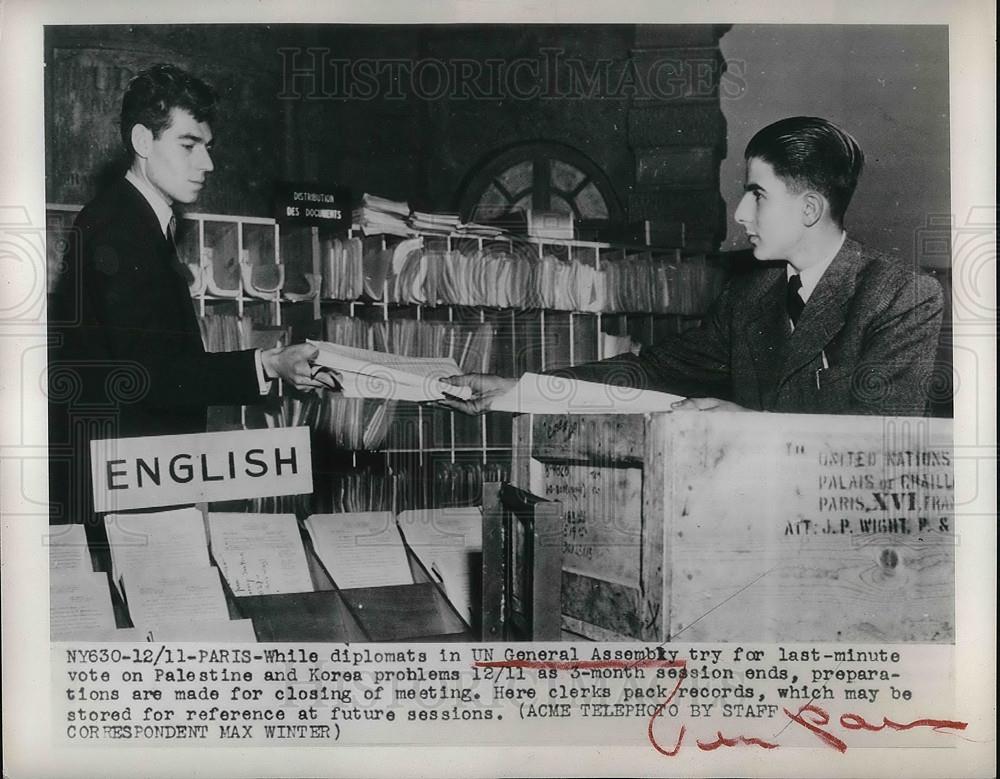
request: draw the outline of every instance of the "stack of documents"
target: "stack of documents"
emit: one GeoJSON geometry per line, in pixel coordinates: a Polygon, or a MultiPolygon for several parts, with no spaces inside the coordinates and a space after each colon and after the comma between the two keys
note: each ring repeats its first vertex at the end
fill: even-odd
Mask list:
{"type": "Polygon", "coordinates": [[[218,569],[210,564],[202,512],[192,508],[148,513],[110,514],[104,518],[111,552],[113,581],[120,587],[135,628],[152,631],[162,640],[174,640],[170,626],[187,625],[184,635],[192,630],[209,629],[210,624],[228,622],[229,617],[218,569]]]}
{"type": "Polygon", "coordinates": [[[391,512],[364,512],[366,513],[314,514],[304,521],[317,555],[332,579],[342,589],[384,586],[413,583],[406,552],[391,512]]]}
{"type": "Polygon", "coordinates": [[[673,403],[685,399],[681,396],[662,392],[632,388],[526,372],[511,391],[495,399],[491,405],[491,410],[518,413],[554,414],[636,414],[671,411],[673,403]]]}
{"type": "Polygon", "coordinates": [[[208,524],[212,555],[235,596],[259,595],[310,592],[313,588],[305,553],[295,516],[289,514],[223,513],[209,513],[208,524]]]}
{"type": "Polygon", "coordinates": [[[432,358],[408,357],[370,350],[353,348],[321,341],[306,341],[320,350],[313,362],[336,371],[345,398],[377,398],[416,401],[441,400],[447,395],[469,400],[472,391],[465,387],[456,387],[443,383],[441,379],[461,373],[457,364],[452,358],[432,358]]]}
{"type": "Polygon", "coordinates": [[[459,231],[462,227],[459,215],[446,213],[431,213],[414,211],[410,217],[409,224],[414,231],[422,233],[439,234],[451,234],[459,231]]]}
{"type": "Polygon", "coordinates": [[[100,641],[115,639],[116,627],[107,579],[105,573],[94,573],[92,567],[83,525],[74,524],[51,527],[48,538],[50,575],[49,599],[50,633],[52,641],[77,640],[100,641]]]}
{"type": "Polygon", "coordinates": [[[482,562],[482,513],[478,507],[409,511],[400,512],[397,523],[408,545],[430,574],[442,587],[446,595],[463,619],[471,625],[479,606],[481,594],[482,562]]]}
{"type": "Polygon", "coordinates": [[[322,295],[327,298],[338,300],[355,300],[360,298],[364,290],[364,278],[362,261],[363,253],[363,244],[359,237],[340,239],[332,239],[324,244],[322,272],[322,295]]]}
{"type": "Polygon", "coordinates": [[[408,223],[410,208],[406,202],[396,201],[365,193],[362,198],[360,205],[353,211],[353,222],[368,235],[387,234],[403,236],[411,235],[413,231],[408,223]]]}

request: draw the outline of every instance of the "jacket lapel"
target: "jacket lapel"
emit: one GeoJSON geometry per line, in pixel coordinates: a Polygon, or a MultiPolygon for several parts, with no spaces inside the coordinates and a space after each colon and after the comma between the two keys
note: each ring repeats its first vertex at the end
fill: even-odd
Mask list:
{"type": "Polygon", "coordinates": [[[857,275],[863,263],[860,244],[846,239],[844,244],[820,280],[809,299],[794,331],[788,340],[788,349],[780,374],[779,385],[796,371],[819,355],[844,325],[846,308],[855,291],[857,275]]]}
{"type": "MultiPolygon", "coordinates": [[[[753,361],[761,407],[767,408],[775,391],[786,354],[788,340],[791,332],[785,309],[784,297],[785,291],[785,274],[783,263],[781,268],[763,272],[757,286],[748,291],[747,298],[751,303],[745,319],[746,338],[753,361]]],[[[740,377],[741,382],[748,377],[740,377]]]]}
{"type": "Polygon", "coordinates": [[[164,235],[158,218],[153,208],[142,194],[126,179],[122,179],[121,186],[136,216],[136,228],[141,240],[148,248],[147,254],[139,259],[147,264],[151,282],[162,286],[160,301],[173,311],[166,316],[170,329],[175,330],[201,342],[200,328],[184,271],[168,238],[164,235]]]}

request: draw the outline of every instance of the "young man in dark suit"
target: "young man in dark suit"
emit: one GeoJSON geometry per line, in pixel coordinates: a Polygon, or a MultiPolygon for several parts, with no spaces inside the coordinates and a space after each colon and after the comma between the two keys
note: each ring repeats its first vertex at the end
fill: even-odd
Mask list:
{"type": "MultiPolygon", "coordinates": [[[[910,269],[901,260],[866,249],[845,235],[844,216],[863,166],[863,153],[852,136],[825,119],[794,116],[763,128],[747,144],[745,192],[734,217],[745,228],[760,268],[731,281],[698,328],[631,354],[553,372],[577,378],[647,388],[690,396],[675,408],[703,410],[758,410],[779,412],[920,415],[925,414],[943,308],[942,293],[937,282],[910,269]]],[[[466,404],[449,401],[450,406],[473,413],[488,409],[494,397],[512,388],[514,381],[484,375],[452,378],[452,382],[472,386],[478,395],[466,404]]]]}
{"type": "Polygon", "coordinates": [[[159,64],[133,78],[126,89],[121,108],[121,139],[132,160],[126,175],[103,190],[81,211],[75,222],[65,269],[50,298],[51,346],[49,376],[53,522],[85,521],[91,516],[89,445],[90,439],[205,432],[208,404],[246,404],[260,401],[278,377],[300,390],[328,386],[326,376],[315,377],[310,362],[317,350],[307,345],[223,353],[205,353],[196,315],[174,244],[175,206],[195,203],[214,166],[210,155],[216,95],[208,85],[177,67],[159,64]]]}

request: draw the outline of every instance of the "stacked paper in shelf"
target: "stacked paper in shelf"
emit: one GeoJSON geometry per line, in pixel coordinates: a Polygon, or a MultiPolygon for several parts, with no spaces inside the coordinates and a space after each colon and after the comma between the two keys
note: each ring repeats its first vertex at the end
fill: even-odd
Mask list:
{"type": "Polygon", "coordinates": [[[635,414],[670,411],[674,402],[684,399],[680,396],[649,390],[632,388],[533,373],[524,373],[512,390],[495,399],[491,406],[492,410],[519,413],[558,414],[635,414]]]}
{"type": "Polygon", "coordinates": [[[164,639],[171,639],[161,625],[183,623],[209,623],[228,620],[228,612],[218,570],[209,562],[204,522],[201,512],[193,508],[148,513],[110,514],[104,518],[111,553],[113,581],[122,589],[134,627],[146,630],[161,624],[159,635],[164,639]]]}
{"type": "Polygon", "coordinates": [[[206,351],[213,352],[234,351],[249,348],[253,323],[248,319],[239,317],[235,314],[213,313],[198,318],[203,342],[206,351]]]}
{"type": "Polygon", "coordinates": [[[363,286],[365,296],[373,300],[383,300],[387,281],[391,272],[394,253],[394,248],[384,246],[381,238],[366,236],[362,241],[363,286]]]}
{"type": "Polygon", "coordinates": [[[127,631],[117,631],[107,574],[94,573],[83,524],[51,526],[46,540],[49,551],[49,603],[50,635],[52,640],[79,640],[96,641],[129,640],[136,637],[127,635],[127,631]]]}
{"type": "Polygon", "coordinates": [[[83,524],[67,524],[50,526],[46,541],[49,551],[49,563],[50,571],[82,571],[88,573],[92,572],[92,567],[89,549],[83,524]]]}
{"type": "Polygon", "coordinates": [[[358,469],[347,472],[327,474],[321,482],[317,482],[313,495],[314,503],[313,514],[336,513],[381,512],[391,510],[397,503],[404,490],[403,481],[407,476],[403,471],[389,467],[368,469],[358,469]]]}
{"type": "Polygon", "coordinates": [[[448,395],[465,399],[471,398],[471,390],[445,384],[440,379],[460,373],[457,363],[452,358],[432,358],[406,357],[372,350],[352,348],[326,342],[308,341],[320,351],[314,362],[337,372],[345,397],[380,398],[414,401],[440,400],[448,395]]]}
{"type": "Polygon", "coordinates": [[[403,236],[411,235],[413,231],[407,221],[410,214],[410,206],[404,201],[395,201],[366,193],[362,198],[360,205],[353,211],[353,221],[368,235],[387,234],[403,236]]]}
{"type": "Polygon", "coordinates": [[[54,568],[50,571],[49,594],[50,635],[52,640],[79,640],[100,641],[114,632],[116,627],[106,573],[96,573],[90,570],[54,568]]]}
{"type": "Polygon", "coordinates": [[[360,298],[364,292],[363,246],[361,238],[354,237],[343,239],[333,239],[326,242],[323,253],[322,293],[324,297],[340,300],[355,300],[360,298]]]}
{"type": "Polygon", "coordinates": [[[449,508],[400,512],[397,522],[407,544],[428,571],[442,586],[447,596],[461,616],[471,624],[479,606],[481,595],[482,561],[482,513],[479,508],[449,508]]]}
{"type": "Polygon", "coordinates": [[[526,308],[538,307],[565,311],[697,314],[705,311],[718,294],[728,274],[722,266],[700,257],[680,257],[679,251],[659,252],[584,247],[571,252],[564,247],[531,242],[475,240],[458,231],[447,244],[429,233],[426,241],[409,235],[394,245],[382,235],[332,243],[324,263],[323,286],[325,296],[346,300],[366,298],[400,304],[455,305],[526,308]]]}
{"type": "Polygon", "coordinates": [[[368,512],[348,514],[314,514],[304,521],[317,555],[338,587],[344,589],[409,584],[413,582],[404,546],[391,512],[368,512]]]}
{"type": "Polygon", "coordinates": [[[387,279],[389,283],[388,292],[390,302],[403,302],[424,303],[437,301],[436,273],[428,273],[428,256],[423,250],[423,239],[419,237],[402,241],[393,248],[390,273],[387,279]]]}
{"type": "Polygon", "coordinates": [[[413,230],[424,233],[436,233],[445,235],[459,232],[462,227],[459,215],[446,213],[432,213],[417,211],[413,211],[408,221],[413,230]]]}
{"type": "Polygon", "coordinates": [[[235,596],[309,592],[313,590],[304,548],[295,516],[289,514],[209,513],[208,524],[212,555],[235,596]]]}

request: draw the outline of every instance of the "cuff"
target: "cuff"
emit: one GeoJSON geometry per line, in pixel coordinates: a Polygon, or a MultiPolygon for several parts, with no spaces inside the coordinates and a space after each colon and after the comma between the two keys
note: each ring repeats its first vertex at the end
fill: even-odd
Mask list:
{"type": "Polygon", "coordinates": [[[254,357],[258,382],[259,391],[261,396],[269,394],[272,379],[266,375],[263,365],[261,351],[259,348],[254,351],[254,357]]]}

